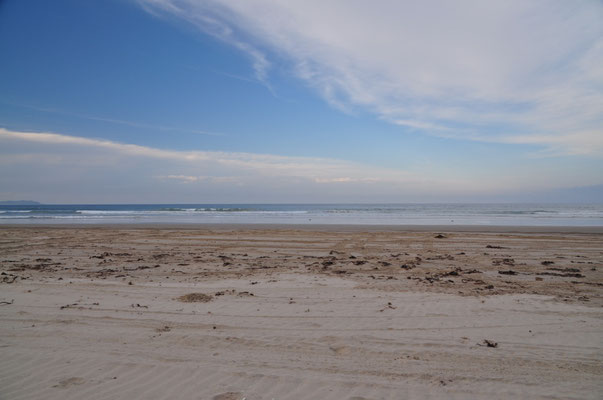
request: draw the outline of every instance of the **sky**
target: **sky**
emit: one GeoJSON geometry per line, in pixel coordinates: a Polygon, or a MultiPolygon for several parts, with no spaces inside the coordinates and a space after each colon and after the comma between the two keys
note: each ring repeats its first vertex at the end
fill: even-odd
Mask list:
{"type": "Polygon", "coordinates": [[[344,203],[581,201],[603,203],[603,2],[594,0],[391,1],[169,0],[0,0],[0,200],[34,200],[47,203],[344,203]]]}

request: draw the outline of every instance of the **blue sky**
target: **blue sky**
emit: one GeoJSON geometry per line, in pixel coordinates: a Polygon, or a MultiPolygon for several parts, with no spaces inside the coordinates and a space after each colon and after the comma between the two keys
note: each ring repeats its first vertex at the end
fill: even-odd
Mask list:
{"type": "Polygon", "coordinates": [[[219,1],[167,0],[76,1],[8,0],[0,3],[0,199],[30,199],[55,203],[102,202],[330,202],[497,201],[550,200],[551,193],[603,183],[603,5],[596,1],[415,2],[387,1],[278,2],[273,0],[219,1]]]}

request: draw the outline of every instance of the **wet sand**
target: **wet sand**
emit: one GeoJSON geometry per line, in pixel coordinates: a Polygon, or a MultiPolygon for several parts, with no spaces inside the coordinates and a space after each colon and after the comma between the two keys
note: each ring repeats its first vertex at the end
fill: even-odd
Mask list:
{"type": "Polygon", "coordinates": [[[568,229],[487,228],[471,229],[432,226],[428,228],[267,226],[145,226],[122,225],[94,227],[1,227],[0,235],[0,399],[107,399],[112,398],[252,399],[547,398],[599,399],[603,396],[603,239],[600,228],[568,229]]]}

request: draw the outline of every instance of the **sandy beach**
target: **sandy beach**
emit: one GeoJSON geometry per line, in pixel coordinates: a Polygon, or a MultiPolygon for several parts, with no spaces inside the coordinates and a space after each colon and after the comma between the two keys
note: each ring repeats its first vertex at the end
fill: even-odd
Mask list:
{"type": "Polygon", "coordinates": [[[599,229],[499,229],[405,228],[241,226],[120,226],[107,227],[44,226],[0,227],[0,399],[210,399],[219,400],[326,399],[367,400],[388,399],[601,399],[603,395],[603,234],[599,229]]]}

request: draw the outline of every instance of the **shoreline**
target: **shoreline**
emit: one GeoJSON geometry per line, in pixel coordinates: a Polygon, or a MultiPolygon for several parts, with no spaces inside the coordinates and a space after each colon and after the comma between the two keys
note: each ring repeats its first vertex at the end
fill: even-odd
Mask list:
{"type": "Polygon", "coordinates": [[[385,225],[341,224],[296,224],[252,223],[160,223],[153,222],[144,223],[66,223],[32,224],[28,223],[20,224],[0,224],[0,230],[13,229],[102,229],[121,230],[138,229],[161,230],[213,230],[224,231],[239,230],[243,231],[260,230],[268,230],[287,231],[291,230],[325,232],[406,232],[479,233],[549,233],[590,234],[603,234],[603,226],[544,226],[510,225],[385,225]]]}

